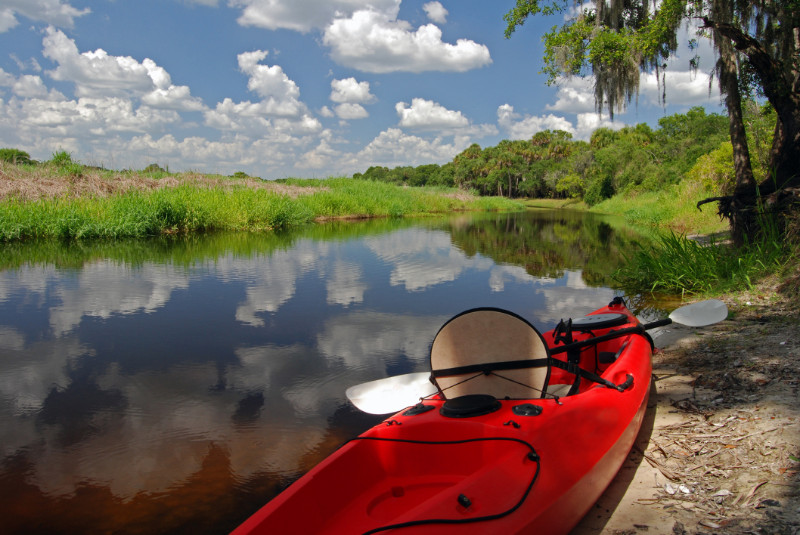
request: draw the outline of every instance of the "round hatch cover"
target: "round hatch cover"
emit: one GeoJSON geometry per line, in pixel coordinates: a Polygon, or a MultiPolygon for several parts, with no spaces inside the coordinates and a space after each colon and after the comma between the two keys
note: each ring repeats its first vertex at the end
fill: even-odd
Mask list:
{"type": "Polygon", "coordinates": [[[440,410],[441,414],[446,417],[457,418],[461,418],[477,416],[488,414],[497,410],[501,407],[501,403],[493,396],[485,394],[470,394],[450,399],[445,402],[440,410]]]}

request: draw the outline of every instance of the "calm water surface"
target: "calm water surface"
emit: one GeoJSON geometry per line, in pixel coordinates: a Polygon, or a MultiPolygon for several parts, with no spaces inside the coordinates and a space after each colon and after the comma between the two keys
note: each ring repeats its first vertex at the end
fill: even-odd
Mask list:
{"type": "Polygon", "coordinates": [[[448,219],[331,224],[280,235],[219,235],[180,239],[73,245],[51,243],[0,248],[0,533],[226,533],[342,443],[383,418],[358,413],[344,398],[345,387],[390,375],[427,370],[428,346],[439,327],[454,314],[475,306],[497,306],[517,312],[542,330],[551,329],[560,318],[580,316],[608,302],[614,295],[609,276],[620,262],[620,253],[641,238],[596,216],[548,211],[533,211],[510,215],[464,215],[448,219]]]}

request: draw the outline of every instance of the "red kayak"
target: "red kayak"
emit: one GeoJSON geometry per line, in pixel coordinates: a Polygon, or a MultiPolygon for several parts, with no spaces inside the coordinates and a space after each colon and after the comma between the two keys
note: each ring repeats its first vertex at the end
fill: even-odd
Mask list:
{"type": "Polygon", "coordinates": [[[569,532],[597,500],[622,465],[641,426],[650,390],[652,343],[644,328],[619,299],[587,316],[561,323],[543,336],[529,322],[510,312],[492,308],[474,309],[455,316],[442,327],[431,345],[431,396],[409,406],[349,442],[280,494],[235,530],[234,534],[367,534],[389,532],[394,534],[535,533],[550,535],[569,532]]]}

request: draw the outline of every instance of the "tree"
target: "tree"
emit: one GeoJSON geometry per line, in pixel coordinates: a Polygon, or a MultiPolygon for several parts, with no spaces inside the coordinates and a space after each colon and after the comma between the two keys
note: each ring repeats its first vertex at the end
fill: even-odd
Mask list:
{"type": "Polygon", "coordinates": [[[480,176],[485,163],[483,152],[481,148],[478,144],[474,143],[455,157],[453,161],[454,167],[454,182],[456,186],[465,189],[476,187],[476,181],[480,176]]]}
{"type": "MultiPolygon", "coordinates": [[[[800,196],[800,30],[800,0],[662,0],[659,4],[646,0],[596,0],[575,11],[570,0],[517,0],[516,6],[505,15],[507,38],[532,15],[568,14],[568,22],[544,35],[545,49],[544,70],[552,84],[562,75],[593,75],[595,80],[595,99],[598,110],[607,109],[610,115],[626,106],[638,90],[640,72],[653,72],[662,77],[668,59],[678,48],[677,34],[682,24],[700,22],[700,35],[711,38],[718,55],[716,76],[726,103],[737,185],[732,195],[710,199],[718,201],[720,213],[729,219],[734,238],[738,241],[758,231],[756,211],[765,202],[785,211],[796,207],[800,196]],[[742,110],[742,94],[762,94],[776,111],[777,118],[770,161],[770,177],[758,184],[753,176],[742,110]]],[[[693,58],[691,66],[698,68],[697,61],[693,58]]]]}
{"type": "Polygon", "coordinates": [[[154,173],[152,174],[161,173],[165,173],[166,171],[165,169],[161,167],[158,163],[151,163],[143,169],[144,174],[145,173],[154,173]]]}
{"type": "Polygon", "coordinates": [[[0,161],[4,161],[13,164],[30,164],[32,161],[28,153],[19,149],[9,148],[0,148],[0,161]]]}

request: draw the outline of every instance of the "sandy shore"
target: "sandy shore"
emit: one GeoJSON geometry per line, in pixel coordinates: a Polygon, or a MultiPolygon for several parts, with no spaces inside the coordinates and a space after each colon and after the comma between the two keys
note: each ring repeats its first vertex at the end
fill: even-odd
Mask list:
{"type": "Polygon", "coordinates": [[[653,338],[659,350],[654,357],[654,379],[646,417],[635,445],[622,469],[601,499],[574,530],[571,535],[620,534],[800,534],[800,404],[797,393],[800,382],[800,313],[796,299],[777,293],[774,288],[725,299],[732,313],[727,321],[701,329],[676,326],[665,328],[653,338]]]}

